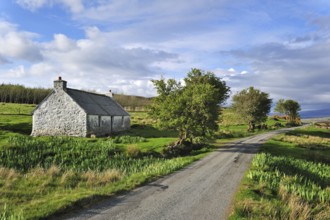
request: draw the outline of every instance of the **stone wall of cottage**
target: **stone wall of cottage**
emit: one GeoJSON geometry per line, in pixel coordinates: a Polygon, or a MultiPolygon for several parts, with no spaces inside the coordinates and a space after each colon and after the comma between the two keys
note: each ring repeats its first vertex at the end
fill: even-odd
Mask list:
{"type": "Polygon", "coordinates": [[[93,135],[100,136],[104,136],[109,135],[114,132],[118,132],[126,130],[130,128],[130,116],[104,116],[92,115],[88,115],[87,120],[87,130],[88,135],[87,136],[93,135]]]}
{"type": "Polygon", "coordinates": [[[102,136],[109,135],[111,132],[111,116],[106,116],[92,115],[88,115],[87,120],[87,130],[88,136],[93,135],[102,136]]]}
{"type": "Polygon", "coordinates": [[[130,116],[124,116],[124,119],[123,126],[125,130],[128,129],[130,129],[130,116]]]}
{"type": "Polygon", "coordinates": [[[32,136],[42,136],[46,135],[53,136],[59,136],[63,135],[68,136],[78,136],[85,137],[87,134],[87,117],[85,112],[74,102],[70,96],[60,89],[56,90],[43,102],[40,104],[33,114],[33,119],[32,136]]]}
{"type": "Polygon", "coordinates": [[[113,116],[113,120],[112,129],[113,132],[117,132],[129,129],[130,128],[130,124],[128,123],[127,125],[127,117],[129,120],[129,116],[113,116]]]}

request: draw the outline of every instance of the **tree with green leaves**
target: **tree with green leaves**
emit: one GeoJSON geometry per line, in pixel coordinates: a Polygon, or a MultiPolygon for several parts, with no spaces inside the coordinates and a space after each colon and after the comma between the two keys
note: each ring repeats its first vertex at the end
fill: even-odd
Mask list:
{"type": "Polygon", "coordinates": [[[259,124],[267,120],[267,115],[270,111],[272,102],[272,99],[269,98],[269,94],[261,91],[252,87],[243,90],[234,95],[232,101],[233,101],[232,106],[233,110],[241,117],[244,122],[249,124],[249,131],[253,131],[255,127],[255,124],[259,124]]]}
{"type": "Polygon", "coordinates": [[[286,109],[285,111],[284,104],[285,100],[283,99],[279,99],[275,106],[274,111],[279,113],[282,114],[286,114],[286,109]]]}
{"type": "Polygon", "coordinates": [[[280,99],[277,103],[276,106],[274,110],[279,113],[287,115],[289,123],[293,124],[297,124],[296,123],[297,118],[299,118],[299,112],[301,109],[300,105],[297,101],[289,99],[289,100],[280,99]]]}
{"type": "Polygon", "coordinates": [[[174,79],[164,80],[166,79],[154,80],[152,81],[159,95],[153,99],[150,108],[149,114],[158,121],[158,124],[161,128],[174,129],[178,131],[180,142],[187,141],[193,142],[194,138],[210,136],[219,128],[217,122],[219,115],[219,106],[228,98],[230,89],[225,85],[227,84],[211,72],[205,72],[199,69],[192,69],[184,80],[184,85],[174,79]]]}

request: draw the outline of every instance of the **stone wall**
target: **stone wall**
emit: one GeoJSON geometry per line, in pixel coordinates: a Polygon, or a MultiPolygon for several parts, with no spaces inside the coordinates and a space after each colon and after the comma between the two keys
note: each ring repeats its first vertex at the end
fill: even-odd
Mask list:
{"type": "Polygon", "coordinates": [[[124,127],[122,128],[126,129],[129,129],[130,127],[130,116],[124,116],[124,121],[123,125],[124,127]]]}
{"type": "Polygon", "coordinates": [[[112,132],[116,132],[124,130],[123,128],[122,130],[123,122],[123,116],[113,116],[112,119],[113,119],[112,126],[112,132]]]}
{"type": "Polygon", "coordinates": [[[118,132],[126,130],[130,128],[130,116],[104,116],[92,115],[88,115],[87,120],[87,127],[88,129],[87,136],[93,135],[100,136],[110,135],[113,132],[118,132]]]}
{"type": "Polygon", "coordinates": [[[129,129],[130,127],[130,116],[113,116],[112,132],[117,132],[129,129]]]}
{"type": "Polygon", "coordinates": [[[60,135],[71,136],[81,136],[83,137],[87,135],[87,123],[86,114],[71,98],[71,97],[62,90],[55,90],[48,98],[37,107],[33,114],[33,121],[32,134],[30,135],[37,136],[41,136],[45,135],[56,136],[60,135]]]}
{"type": "Polygon", "coordinates": [[[91,135],[103,136],[108,135],[111,133],[111,116],[104,116],[92,115],[88,115],[87,119],[88,123],[87,124],[88,132],[88,136],[91,135]]]}

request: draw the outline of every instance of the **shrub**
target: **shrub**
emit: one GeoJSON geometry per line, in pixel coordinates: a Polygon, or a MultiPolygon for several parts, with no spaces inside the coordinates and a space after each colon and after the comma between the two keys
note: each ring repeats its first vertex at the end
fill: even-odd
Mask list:
{"type": "MultiPolygon", "coordinates": [[[[168,157],[184,156],[189,154],[193,149],[194,151],[194,146],[192,143],[185,141],[184,141],[180,143],[176,142],[164,147],[161,152],[163,156],[168,157]]],[[[199,146],[201,145],[197,145],[195,146],[199,146]]]]}

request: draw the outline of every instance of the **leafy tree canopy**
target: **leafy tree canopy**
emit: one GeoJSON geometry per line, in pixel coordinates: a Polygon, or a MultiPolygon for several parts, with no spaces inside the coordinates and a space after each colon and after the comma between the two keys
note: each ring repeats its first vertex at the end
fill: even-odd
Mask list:
{"type": "Polygon", "coordinates": [[[252,87],[248,88],[243,90],[239,92],[233,96],[233,102],[232,107],[235,112],[241,117],[244,122],[248,123],[253,127],[249,129],[253,129],[255,123],[261,123],[267,120],[267,115],[269,112],[271,107],[272,99],[269,98],[269,94],[261,91],[252,87]]]}
{"type": "Polygon", "coordinates": [[[289,99],[289,100],[280,99],[277,103],[275,109],[274,109],[275,111],[288,116],[291,123],[294,123],[299,116],[299,113],[298,113],[301,109],[300,105],[297,101],[289,99]]]}
{"type": "Polygon", "coordinates": [[[158,96],[152,100],[149,114],[158,121],[160,127],[165,128],[176,129],[179,133],[179,139],[184,140],[188,138],[192,142],[195,137],[201,137],[211,135],[219,128],[217,122],[219,115],[219,106],[228,98],[230,89],[226,85],[224,81],[217,77],[211,72],[205,72],[199,69],[192,69],[184,80],[184,85],[173,79],[166,80],[162,79],[152,81],[157,91],[158,96]]]}

